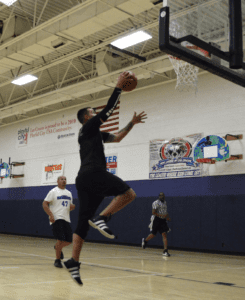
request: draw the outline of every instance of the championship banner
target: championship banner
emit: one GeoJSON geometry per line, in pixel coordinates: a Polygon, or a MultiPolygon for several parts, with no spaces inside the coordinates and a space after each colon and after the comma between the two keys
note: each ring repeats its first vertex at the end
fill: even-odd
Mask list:
{"type": "Polygon", "coordinates": [[[194,161],[194,152],[193,150],[198,142],[204,135],[200,133],[183,137],[173,138],[169,141],[165,140],[156,140],[150,141],[150,163],[149,178],[152,179],[183,178],[190,177],[197,177],[203,175],[203,165],[194,161]]]}
{"type": "Polygon", "coordinates": [[[46,162],[42,164],[42,180],[41,184],[48,184],[57,183],[57,181],[58,177],[63,175],[64,171],[64,160],[60,160],[56,161],[56,160],[54,161],[46,162]]]}
{"type": "Polygon", "coordinates": [[[118,155],[116,154],[111,154],[107,156],[106,157],[106,167],[107,171],[115,175],[117,175],[118,171],[117,173],[117,161],[118,155]]]}

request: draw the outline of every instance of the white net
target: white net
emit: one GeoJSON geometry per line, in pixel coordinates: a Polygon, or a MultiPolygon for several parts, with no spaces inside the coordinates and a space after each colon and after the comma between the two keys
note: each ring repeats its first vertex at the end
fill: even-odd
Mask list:
{"type": "Polygon", "coordinates": [[[197,89],[198,78],[198,74],[199,68],[184,61],[169,55],[169,58],[172,64],[174,69],[177,76],[176,90],[181,91],[179,92],[194,90],[196,94],[198,87],[197,89]]]}
{"type": "MultiPolygon", "coordinates": [[[[213,1],[203,0],[168,0],[167,2],[170,8],[170,26],[169,31],[170,35],[176,38],[182,38],[185,36],[192,35],[208,43],[212,42],[220,46],[222,51],[229,51],[229,17],[228,19],[229,9],[228,0],[213,1]]],[[[197,93],[198,81],[198,75],[201,71],[196,67],[180,60],[170,59],[173,64],[174,69],[177,75],[177,81],[176,90],[185,91],[193,90],[197,93]]],[[[193,45],[183,41],[180,46],[188,47],[193,45]]],[[[197,53],[209,57],[204,53],[200,53],[201,49],[197,49],[197,53]]],[[[220,63],[225,64],[226,62],[222,60],[220,63]]],[[[191,50],[196,51],[190,48],[191,50]]]]}
{"type": "MultiPolygon", "coordinates": [[[[193,90],[197,93],[198,74],[199,68],[191,64],[177,58],[170,55],[169,54],[169,58],[172,64],[174,69],[177,76],[177,79],[176,90],[181,91],[179,92],[193,90]]],[[[178,38],[187,35],[185,28],[181,26],[177,20],[173,20],[170,25],[170,34],[175,37],[178,38]]],[[[190,47],[189,43],[184,42],[181,46],[190,47]]]]}

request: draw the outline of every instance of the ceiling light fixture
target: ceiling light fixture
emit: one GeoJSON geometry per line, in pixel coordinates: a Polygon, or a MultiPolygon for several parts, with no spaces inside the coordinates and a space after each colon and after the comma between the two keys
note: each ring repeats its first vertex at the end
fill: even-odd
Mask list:
{"type": "Polygon", "coordinates": [[[38,79],[36,76],[30,75],[27,75],[20,77],[12,81],[11,83],[18,85],[23,85],[29,83],[38,79]]]}
{"type": "Polygon", "coordinates": [[[18,0],[0,0],[0,2],[8,6],[10,6],[15,2],[18,0]]]}
{"type": "Polygon", "coordinates": [[[110,44],[118,48],[123,49],[127,48],[134,45],[145,41],[152,38],[152,36],[147,33],[143,31],[138,31],[129,35],[118,39],[110,44]]]}

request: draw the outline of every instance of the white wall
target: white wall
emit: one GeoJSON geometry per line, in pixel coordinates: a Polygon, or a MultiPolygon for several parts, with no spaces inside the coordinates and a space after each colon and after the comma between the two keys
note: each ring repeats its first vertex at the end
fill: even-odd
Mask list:
{"type": "MultiPolygon", "coordinates": [[[[235,141],[229,142],[231,154],[244,154],[245,127],[244,117],[245,113],[245,89],[213,75],[207,73],[199,76],[198,93],[190,92],[181,93],[175,90],[175,82],[134,91],[130,93],[122,93],[120,109],[120,129],[124,127],[132,118],[134,111],[138,113],[145,111],[149,117],[144,124],[137,124],[123,141],[118,144],[105,144],[105,154],[118,153],[118,175],[125,180],[147,180],[149,176],[149,141],[155,139],[167,139],[184,136],[196,133],[202,133],[206,136],[212,134],[224,136],[228,133],[233,134],[244,134],[244,139],[235,141]]],[[[77,138],[60,140],[48,138],[41,143],[39,138],[39,143],[20,148],[16,147],[17,130],[28,126],[33,128],[42,124],[52,123],[53,121],[75,117],[78,107],[62,112],[48,115],[1,128],[0,135],[0,158],[7,163],[10,156],[13,161],[25,161],[24,171],[25,177],[17,179],[4,179],[0,187],[37,186],[41,184],[41,164],[54,158],[65,159],[65,173],[69,184],[73,184],[80,165],[77,138]]],[[[207,167],[210,175],[240,174],[245,172],[244,160],[220,162],[207,167]]],[[[96,103],[96,105],[103,105],[105,101],[96,103]]],[[[78,125],[76,131],[78,132],[78,125]]]]}

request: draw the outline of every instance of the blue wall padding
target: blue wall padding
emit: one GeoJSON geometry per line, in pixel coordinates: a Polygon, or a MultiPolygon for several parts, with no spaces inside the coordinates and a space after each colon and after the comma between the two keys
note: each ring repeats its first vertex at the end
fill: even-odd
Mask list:
{"type": "MultiPolygon", "coordinates": [[[[141,244],[141,239],[149,234],[149,227],[152,207],[152,203],[161,191],[165,193],[170,216],[172,220],[169,224],[171,231],[168,235],[169,247],[192,249],[198,249],[216,251],[245,252],[245,220],[244,216],[245,206],[245,175],[231,175],[227,176],[162,180],[147,180],[127,182],[136,192],[137,197],[134,201],[113,217],[109,224],[111,229],[119,237],[113,242],[129,244],[141,244]]],[[[40,187],[31,187],[0,189],[0,232],[6,233],[52,237],[52,232],[47,216],[42,208],[42,201],[53,186],[42,186],[40,187]]],[[[67,189],[73,193],[74,203],[77,207],[75,211],[71,212],[72,229],[75,230],[78,217],[78,201],[75,185],[68,185],[67,189]]],[[[87,239],[94,241],[109,241],[91,227],[87,239]]],[[[162,238],[159,234],[148,244],[162,247],[162,238]]],[[[112,198],[106,198],[99,208],[98,212],[108,205],[112,198]]]]}

